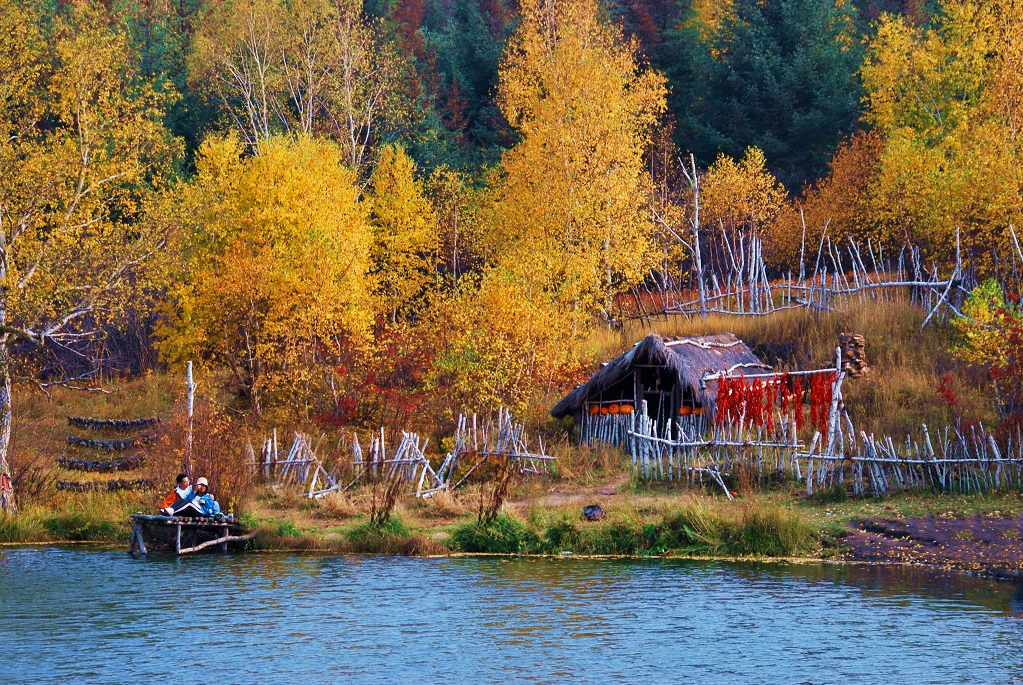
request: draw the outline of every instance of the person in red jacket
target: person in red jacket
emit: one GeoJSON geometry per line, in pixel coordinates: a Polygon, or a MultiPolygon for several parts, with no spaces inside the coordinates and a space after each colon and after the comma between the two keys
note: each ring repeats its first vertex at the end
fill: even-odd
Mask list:
{"type": "Polygon", "coordinates": [[[191,501],[195,496],[194,490],[190,482],[188,475],[184,473],[179,473],[176,479],[176,487],[165,497],[160,506],[160,514],[173,515],[175,511],[191,501]]]}

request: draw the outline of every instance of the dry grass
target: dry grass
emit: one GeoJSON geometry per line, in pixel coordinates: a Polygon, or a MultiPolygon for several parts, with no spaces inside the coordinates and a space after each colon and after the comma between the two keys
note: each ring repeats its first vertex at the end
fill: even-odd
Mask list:
{"type": "Polygon", "coordinates": [[[464,492],[454,493],[447,491],[440,491],[425,499],[413,500],[410,509],[410,514],[428,519],[437,519],[446,520],[455,519],[470,512],[471,508],[467,503],[467,499],[464,492]]]}

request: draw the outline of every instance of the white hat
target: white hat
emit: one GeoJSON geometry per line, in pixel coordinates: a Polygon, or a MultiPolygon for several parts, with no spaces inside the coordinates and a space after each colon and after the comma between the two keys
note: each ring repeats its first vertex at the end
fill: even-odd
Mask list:
{"type": "Polygon", "coordinates": [[[208,487],[208,481],[205,477],[201,477],[196,480],[196,485],[204,485],[208,487]]]}

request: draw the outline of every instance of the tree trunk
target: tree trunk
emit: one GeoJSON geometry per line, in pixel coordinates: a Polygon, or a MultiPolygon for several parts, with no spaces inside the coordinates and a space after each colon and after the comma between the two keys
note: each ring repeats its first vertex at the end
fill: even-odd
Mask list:
{"type": "Polygon", "coordinates": [[[0,511],[6,514],[15,513],[17,509],[11,474],[7,458],[10,444],[12,421],[12,411],[11,380],[7,346],[5,342],[0,342],[0,511]]]}

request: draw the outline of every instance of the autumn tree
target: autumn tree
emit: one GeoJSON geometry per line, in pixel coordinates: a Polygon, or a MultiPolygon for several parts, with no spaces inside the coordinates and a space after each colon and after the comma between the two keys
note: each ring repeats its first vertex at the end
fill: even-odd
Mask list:
{"type": "Polygon", "coordinates": [[[159,236],[135,221],[147,189],[159,182],[177,148],[161,122],[170,95],[139,78],[137,58],[122,26],[94,6],[73,4],[52,18],[34,12],[21,3],[5,0],[0,3],[0,132],[0,250],[0,495],[5,511],[15,508],[7,460],[14,414],[12,381],[32,371],[30,360],[48,352],[80,348],[99,335],[102,323],[113,319],[129,305],[128,290],[133,274],[159,246],[159,236]]]}
{"type": "Polygon", "coordinates": [[[435,214],[437,225],[436,231],[440,247],[439,267],[442,274],[455,281],[467,273],[480,270],[487,260],[485,226],[481,218],[480,209],[483,193],[475,187],[469,174],[457,171],[446,166],[435,168],[427,180],[426,191],[435,214]]]}
{"type": "Polygon", "coordinates": [[[436,350],[426,387],[445,402],[442,409],[452,418],[467,407],[491,411],[502,405],[518,411],[526,409],[530,398],[545,390],[551,390],[577,381],[581,365],[577,348],[578,339],[574,331],[579,327],[578,314],[562,307],[537,282],[518,273],[498,267],[462,278],[457,288],[444,296],[430,315],[430,327],[436,350]]]}
{"type": "Polygon", "coordinates": [[[255,151],[259,151],[262,141],[280,132],[331,137],[344,149],[346,164],[361,171],[365,168],[371,146],[388,127],[397,127],[412,112],[400,85],[407,65],[383,33],[379,22],[365,17],[360,0],[308,0],[293,4],[283,0],[231,0],[210,5],[195,36],[189,62],[192,78],[202,83],[218,100],[231,121],[232,129],[255,151]]]}
{"type": "Polygon", "coordinates": [[[261,156],[246,158],[237,137],[208,139],[200,148],[195,179],[177,188],[171,204],[157,220],[171,224],[175,237],[170,255],[182,266],[170,269],[171,283],[165,318],[158,332],[161,352],[168,361],[195,357],[227,368],[257,413],[262,412],[267,397],[304,401],[301,410],[310,407],[318,388],[323,388],[339,359],[348,357],[352,349],[365,343],[373,317],[373,280],[368,275],[373,236],[356,184],[355,172],[344,164],[346,154],[337,144],[321,141],[272,137],[263,142],[261,156]]]}
{"type": "Polygon", "coordinates": [[[388,312],[393,322],[397,320],[399,313],[406,317],[414,317],[418,309],[424,306],[423,299],[435,278],[439,243],[436,231],[436,216],[416,175],[416,166],[400,145],[391,145],[383,148],[369,182],[368,200],[372,208],[371,220],[374,236],[371,259],[383,311],[388,312]]]}
{"type": "Polygon", "coordinates": [[[734,237],[743,234],[751,234],[762,237],[770,224],[774,221],[786,200],[786,191],[767,169],[764,153],[757,148],[747,148],[742,159],[736,160],[723,154],[718,157],[703,177],[701,185],[701,197],[704,222],[713,230],[724,230],[734,237]]]}
{"type": "Polygon", "coordinates": [[[815,251],[825,233],[834,241],[845,242],[850,239],[859,244],[866,245],[868,240],[874,242],[879,234],[872,189],[878,176],[879,158],[885,143],[877,130],[868,130],[856,134],[840,144],[830,162],[828,174],[813,185],[804,188],[802,196],[782,207],[781,212],[768,229],[768,245],[764,250],[770,266],[777,269],[798,269],[800,259],[815,251]]]}
{"type": "Polygon", "coordinates": [[[640,64],[635,41],[625,41],[617,29],[602,22],[594,0],[558,0],[523,4],[522,21],[503,58],[497,99],[505,116],[517,130],[522,141],[504,155],[501,166],[502,177],[494,193],[494,253],[504,268],[536,284],[561,306],[610,318],[613,296],[642,278],[653,259],[649,236],[653,230],[646,200],[648,181],[643,156],[649,142],[651,128],[665,108],[664,78],[640,64]]]}
{"type": "Polygon", "coordinates": [[[933,26],[917,26],[900,17],[884,17],[861,70],[867,91],[865,118],[885,139],[872,189],[874,211],[880,223],[876,238],[891,243],[910,241],[921,244],[937,259],[952,259],[955,230],[962,229],[964,250],[981,257],[994,245],[1004,244],[1008,223],[1020,221],[1021,178],[1020,104],[1023,91],[1023,8],[1017,0],[947,0],[933,26]]]}

